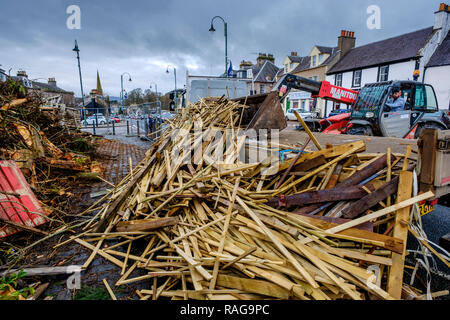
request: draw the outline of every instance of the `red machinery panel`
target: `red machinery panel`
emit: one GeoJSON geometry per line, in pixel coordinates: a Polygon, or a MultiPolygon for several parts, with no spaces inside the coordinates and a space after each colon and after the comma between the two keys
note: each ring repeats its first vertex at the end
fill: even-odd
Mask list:
{"type": "MultiPolygon", "coordinates": [[[[0,161],[0,189],[3,193],[0,192],[0,225],[2,219],[31,227],[35,227],[44,223],[48,220],[44,217],[47,215],[40,205],[37,199],[26,180],[14,161],[0,161]]],[[[0,227],[0,238],[19,232],[20,230],[10,226],[5,225],[0,227]]]]}
{"type": "Polygon", "coordinates": [[[327,81],[322,81],[322,83],[319,94],[314,97],[318,97],[334,101],[340,103],[342,103],[350,105],[354,103],[359,93],[356,91],[349,89],[332,85],[327,81]]]}

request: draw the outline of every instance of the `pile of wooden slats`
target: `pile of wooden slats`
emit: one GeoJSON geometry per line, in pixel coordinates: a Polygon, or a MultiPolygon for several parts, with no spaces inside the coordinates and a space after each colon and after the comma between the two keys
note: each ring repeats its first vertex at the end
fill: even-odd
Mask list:
{"type": "Polygon", "coordinates": [[[107,200],[82,233],[69,239],[93,250],[83,268],[88,267],[97,254],[121,268],[121,276],[114,286],[142,282],[150,289],[137,290],[137,295],[142,299],[300,299],[401,299],[404,262],[410,207],[415,203],[433,197],[432,192],[412,198],[412,172],[415,163],[410,148],[406,154],[392,154],[388,148],[386,154],[366,154],[364,141],[322,148],[315,140],[319,151],[310,151],[305,145],[290,146],[266,145],[267,157],[253,163],[239,162],[238,153],[256,147],[240,135],[245,106],[223,99],[204,99],[185,108],[148,152],[146,158],[106,196],[107,200]],[[200,147],[204,155],[198,162],[185,163],[186,154],[173,152],[186,143],[200,147]],[[227,149],[212,137],[216,131],[230,135],[234,143],[227,149]],[[273,160],[274,152],[291,149],[301,151],[306,147],[306,153],[291,152],[286,159],[276,156],[279,162],[273,160]],[[275,162],[277,170],[271,175],[264,175],[264,169],[275,162]],[[203,128],[200,134],[196,133],[195,127],[201,121],[203,128]],[[217,153],[224,153],[223,161],[214,160],[217,153]],[[182,134],[174,135],[177,129],[184,129],[182,134]],[[136,276],[136,269],[146,272],[136,276]]]}

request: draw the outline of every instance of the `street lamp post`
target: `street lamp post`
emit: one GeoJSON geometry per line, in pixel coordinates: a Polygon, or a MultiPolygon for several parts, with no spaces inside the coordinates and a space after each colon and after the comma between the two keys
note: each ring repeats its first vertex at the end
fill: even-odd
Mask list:
{"type": "Polygon", "coordinates": [[[77,53],[78,66],[79,72],[80,83],[82,100],[82,106],[83,120],[85,120],[86,119],[85,108],[84,96],[82,80],[82,76],[80,62],[80,58],[79,53],[80,51],[78,47],[77,40],[75,40],[75,46],[73,50],[73,51],[77,53]]]}
{"type": "Polygon", "coordinates": [[[121,75],[121,96],[120,94],[121,100],[121,111],[124,107],[124,102],[123,95],[124,97],[123,93],[124,89],[123,88],[123,77],[124,75],[128,75],[129,77],[129,82],[131,82],[132,81],[131,76],[129,73],[126,72],[121,75]]]}
{"type": "Polygon", "coordinates": [[[172,67],[174,70],[175,87],[174,97],[175,99],[175,109],[176,113],[178,110],[177,93],[177,87],[176,72],[176,68],[174,66],[170,65],[168,65],[167,68],[166,73],[169,73],[169,67],[172,67]]]}
{"type": "Polygon", "coordinates": [[[227,28],[227,24],[224,19],[220,16],[216,16],[212,18],[211,22],[211,26],[209,30],[210,32],[214,32],[216,31],[213,25],[214,20],[217,18],[222,20],[224,24],[224,28],[225,44],[225,74],[227,77],[228,61],[228,52],[227,48],[228,38],[227,40],[228,35],[227,28]]]}
{"type": "Polygon", "coordinates": [[[150,85],[150,89],[152,88],[152,84],[156,85],[155,86],[156,102],[156,103],[158,107],[159,111],[159,125],[156,126],[157,130],[159,130],[160,126],[161,123],[162,125],[162,108],[161,103],[159,99],[157,88],[157,84],[155,83],[151,83],[150,85]]]}

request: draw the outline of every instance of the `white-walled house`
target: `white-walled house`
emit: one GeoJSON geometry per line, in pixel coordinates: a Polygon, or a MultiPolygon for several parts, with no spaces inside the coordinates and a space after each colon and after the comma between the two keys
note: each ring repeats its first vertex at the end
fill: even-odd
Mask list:
{"type": "Polygon", "coordinates": [[[435,52],[428,63],[425,67],[424,72],[424,82],[432,85],[436,93],[440,109],[450,109],[450,32],[445,39],[435,52]]]}
{"type": "Polygon", "coordinates": [[[0,81],[2,82],[6,81],[7,77],[7,75],[5,71],[6,70],[4,70],[0,68],[0,81]]]}
{"type": "MultiPolygon", "coordinates": [[[[327,73],[326,80],[333,84],[359,91],[365,84],[383,81],[398,80],[412,80],[423,81],[432,85],[435,89],[440,108],[446,110],[449,106],[450,70],[449,63],[442,63],[443,59],[449,60],[450,50],[445,48],[450,27],[450,11],[448,5],[441,4],[439,11],[435,13],[435,21],[434,26],[384,40],[353,48],[338,61],[327,73]],[[435,56],[437,52],[441,53],[435,56]],[[432,65],[428,64],[433,61],[432,65]]],[[[336,107],[334,102],[326,102],[326,114],[336,107]]]]}

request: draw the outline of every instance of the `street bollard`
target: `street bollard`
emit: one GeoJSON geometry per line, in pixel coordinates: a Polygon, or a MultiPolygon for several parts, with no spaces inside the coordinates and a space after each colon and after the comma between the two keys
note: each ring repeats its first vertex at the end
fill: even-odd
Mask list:
{"type": "Polygon", "coordinates": [[[130,129],[129,124],[129,120],[127,120],[127,135],[130,135],[130,129]]]}
{"type": "Polygon", "coordinates": [[[137,126],[137,137],[140,137],[140,129],[139,122],[141,121],[137,120],[136,122],[137,126]]]}
{"type": "Polygon", "coordinates": [[[115,121],[112,122],[112,127],[113,135],[115,135],[115,121]]]}
{"type": "Polygon", "coordinates": [[[93,129],[93,135],[97,135],[96,134],[95,122],[92,123],[93,129]]]}

